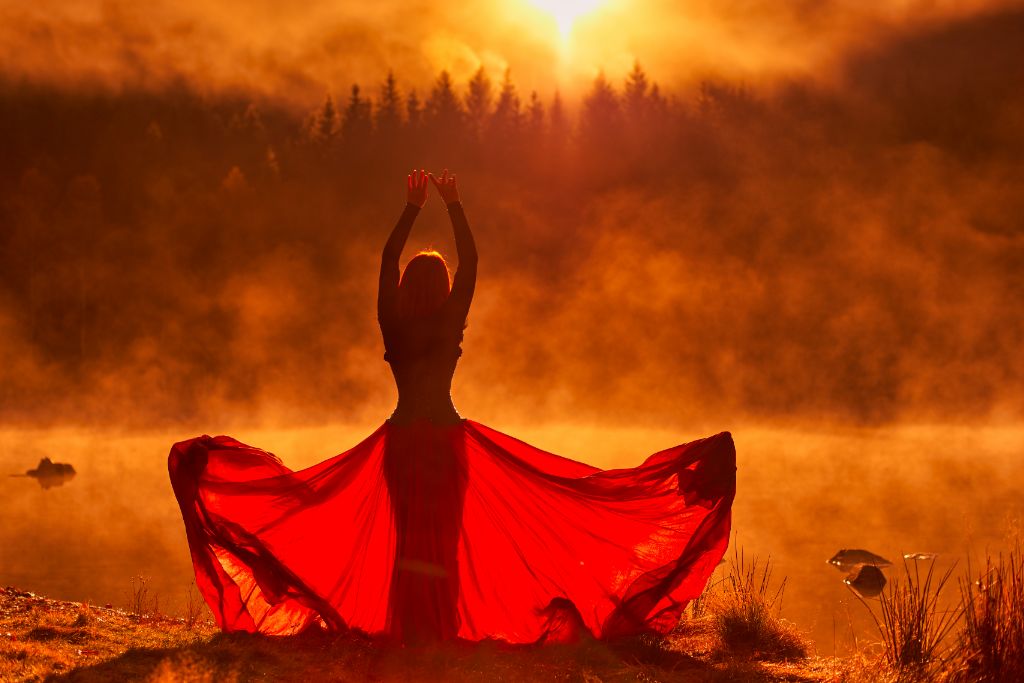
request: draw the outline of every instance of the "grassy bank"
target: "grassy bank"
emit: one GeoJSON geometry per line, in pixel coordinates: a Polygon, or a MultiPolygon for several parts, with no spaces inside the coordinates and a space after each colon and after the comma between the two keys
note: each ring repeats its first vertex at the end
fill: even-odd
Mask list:
{"type": "Polygon", "coordinates": [[[664,638],[640,637],[612,644],[589,640],[569,645],[513,648],[492,643],[449,643],[427,648],[386,647],[358,635],[314,633],[284,638],[222,633],[202,616],[204,607],[192,590],[183,618],[158,615],[158,603],[143,579],[132,579],[125,610],[50,599],[13,588],[0,589],[0,681],[151,681],[156,683],[242,681],[578,681],[586,683],[605,681],[831,681],[852,683],[961,682],[1019,680],[1024,671],[1024,559],[1019,543],[1007,554],[987,558],[980,568],[967,567],[959,579],[959,591],[952,587],[953,568],[936,576],[933,561],[924,567],[905,562],[876,601],[863,601],[876,620],[877,638],[864,640],[857,651],[846,657],[817,657],[799,627],[781,618],[779,605],[786,580],[772,581],[770,561],[760,562],[738,550],[700,598],[692,603],[672,634],[664,638]]]}
{"type": "Polygon", "coordinates": [[[676,633],[661,641],[642,638],[612,646],[597,642],[515,650],[503,649],[492,644],[456,645],[420,650],[383,648],[350,636],[308,635],[289,639],[220,634],[210,622],[198,621],[189,626],[183,618],[132,615],[129,611],[54,600],[9,588],[0,590],[0,679],[16,681],[68,680],[77,681],[141,680],[158,682],[281,681],[494,681],[705,681],[837,681],[844,665],[840,660],[813,657],[771,662],[752,650],[740,656],[728,656],[719,643],[713,615],[685,619],[676,633]]]}

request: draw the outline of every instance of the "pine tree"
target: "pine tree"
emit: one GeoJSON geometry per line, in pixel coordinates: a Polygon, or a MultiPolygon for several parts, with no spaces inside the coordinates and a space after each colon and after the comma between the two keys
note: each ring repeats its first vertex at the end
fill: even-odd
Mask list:
{"type": "Polygon", "coordinates": [[[646,125],[649,108],[649,94],[650,84],[645,73],[637,60],[627,78],[624,90],[623,100],[626,116],[629,124],[634,127],[642,127],[646,125]]]}
{"type": "Polygon", "coordinates": [[[584,137],[592,143],[603,140],[607,141],[617,137],[620,133],[621,113],[619,98],[605,76],[601,71],[595,79],[590,92],[585,96],[583,104],[583,114],[581,118],[581,131],[584,137]]]}
{"type": "Polygon", "coordinates": [[[253,139],[262,140],[266,139],[266,129],[259,110],[255,104],[250,102],[243,113],[234,113],[229,124],[229,130],[236,134],[253,139]]]}
{"type": "Polygon", "coordinates": [[[387,138],[392,138],[397,132],[401,124],[401,113],[402,103],[393,72],[389,71],[386,79],[381,88],[381,93],[375,115],[375,127],[378,135],[387,138]]]}
{"type": "Polygon", "coordinates": [[[328,146],[333,143],[338,131],[338,116],[331,96],[328,94],[325,99],[324,103],[317,114],[313,118],[310,129],[310,136],[314,143],[324,146],[328,146]]]}
{"type": "Polygon", "coordinates": [[[500,144],[512,143],[520,128],[522,115],[520,98],[511,79],[510,70],[506,69],[501,89],[490,122],[490,136],[493,141],[500,144]]]}
{"type": "Polygon", "coordinates": [[[406,119],[408,128],[412,131],[416,131],[422,126],[423,120],[423,109],[415,90],[411,90],[406,102],[407,115],[406,119]]]}
{"type": "Polygon", "coordinates": [[[434,87],[426,103],[426,115],[427,123],[440,138],[451,140],[460,130],[464,113],[454,88],[450,74],[446,71],[442,71],[435,83],[434,87]]]}
{"type": "Polygon", "coordinates": [[[367,142],[372,131],[371,102],[361,96],[359,84],[353,84],[351,91],[351,96],[342,118],[342,134],[344,143],[350,147],[359,146],[367,142]]]}
{"type": "Polygon", "coordinates": [[[534,144],[540,141],[544,131],[544,107],[536,91],[532,90],[526,116],[529,141],[534,144]]]}
{"type": "Polygon", "coordinates": [[[475,138],[479,139],[484,128],[492,106],[492,84],[482,65],[469,82],[469,91],[466,100],[466,105],[468,124],[475,138]]]}

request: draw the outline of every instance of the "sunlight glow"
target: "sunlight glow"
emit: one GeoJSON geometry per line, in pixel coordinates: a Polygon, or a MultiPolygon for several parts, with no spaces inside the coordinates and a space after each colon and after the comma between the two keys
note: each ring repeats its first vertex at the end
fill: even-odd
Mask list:
{"type": "Polygon", "coordinates": [[[530,0],[531,4],[554,17],[560,34],[563,40],[567,39],[576,20],[582,16],[594,10],[607,0],[530,0]]]}

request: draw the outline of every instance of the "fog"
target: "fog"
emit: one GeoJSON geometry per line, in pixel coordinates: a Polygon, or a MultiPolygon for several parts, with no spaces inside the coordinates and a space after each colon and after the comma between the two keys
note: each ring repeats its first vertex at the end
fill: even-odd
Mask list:
{"type": "Polygon", "coordinates": [[[6,73],[77,90],[99,85],[117,91],[160,88],[182,83],[205,93],[238,91],[309,106],[328,88],[344,90],[354,81],[381,80],[390,68],[420,83],[445,68],[465,80],[481,65],[499,75],[506,67],[547,97],[558,87],[574,92],[600,68],[621,74],[638,59],[673,85],[692,83],[708,73],[757,81],[788,76],[826,78],[849,50],[937,24],[1021,5],[1013,0],[896,0],[853,3],[837,0],[808,3],[802,0],[718,2],[706,0],[606,0],[578,18],[569,34],[561,37],[555,17],[543,8],[559,3],[540,0],[470,0],[458,4],[415,1],[357,5],[319,0],[303,3],[302,10],[268,1],[235,0],[134,3],[123,0],[24,3],[8,0],[0,1],[0,60],[6,73]]]}
{"type": "MultiPolygon", "coordinates": [[[[376,325],[374,301],[381,246],[404,204],[404,176],[413,166],[456,169],[480,253],[480,278],[452,394],[462,414],[564,454],[603,466],[630,466],[655,450],[725,429],[734,432],[741,457],[736,528],[747,548],[774,556],[799,585],[787,593],[820,642],[826,635],[814,605],[835,606],[846,595],[823,561],[841,546],[954,554],[1003,538],[1021,480],[1024,302],[1024,11],[1018,3],[735,3],[610,2],[581,19],[563,43],[545,14],[510,2],[486,4],[494,21],[470,21],[475,6],[381,6],[357,15],[335,3],[318,3],[300,16],[273,4],[155,5],[144,12],[121,2],[64,6],[0,3],[0,467],[22,473],[45,456],[76,466],[76,479],[46,492],[30,479],[4,479],[9,505],[0,580],[75,598],[114,601],[132,573],[159,573],[165,594],[188,579],[188,556],[162,461],[171,443],[196,433],[228,433],[303,466],[352,446],[388,416],[396,398],[376,325]]],[[[406,255],[431,245],[456,261],[445,212],[434,195],[417,221],[406,255]]]]}
{"type": "MultiPolygon", "coordinates": [[[[1020,54],[1024,12],[970,18],[848,55],[843,87],[795,81],[762,89],[712,78],[689,90],[664,89],[639,65],[624,78],[597,77],[575,103],[529,97],[515,81],[481,75],[476,108],[467,112],[467,86],[446,75],[414,84],[397,81],[387,108],[380,83],[302,111],[233,96],[210,98],[180,87],[154,93],[65,92],[48,85],[10,82],[2,88],[4,237],[0,249],[3,408],[9,420],[102,421],[135,426],[258,419],[311,422],[385,414],[393,399],[372,307],[380,247],[402,206],[404,174],[414,165],[456,168],[480,247],[482,275],[456,383],[456,401],[470,416],[605,419],[679,425],[698,419],[720,424],[743,417],[867,423],[908,420],[1013,420],[1021,413],[1021,386],[1022,196],[1020,54]],[[409,121],[406,100],[415,84],[422,90],[409,121]]],[[[432,245],[455,258],[443,210],[435,199],[418,222],[409,249],[432,245]]]]}
{"type": "MultiPolygon", "coordinates": [[[[816,430],[734,425],[738,457],[738,494],[734,508],[735,543],[763,561],[770,556],[776,581],[787,578],[781,613],[814,640],[819,654],[846,653],[858,638],[861,644],[877,636],[866,611],[841,581],[845,575],[825,563],[840,548],[867,548],[897,563],[888,577],[902,571],[901,553],[937,552],[940,572],[957,562],[957,576],[966,569],[966,559],[1008,548],[1006,540],[1019,532],[1024,510],[1019,494],[1022,481],[1020,458],[1024,429],[932,426],[816,430]]],[[[181,614],[193,575],[180,515],[166,478],[164,464],[170,435],[159,431],[120,436],[106,429],[32,428],[0,430],[0,465],[7,467],[54,452],[77,463],[79,474],[63,486],[45,491],[31,479],[0,477],[0,491],[9,512],[0,528],[0,581],[52,597],[124,607],[133,576],[148,576],[150,593],[164,613],[181,614]]],[[[587,422],[536,423],[502,423],[508,432],[537,446],[606,467],[635,466],[645,455],[700,433],[667,429],[613,428],[587,422]]],[[[277,453],[293,469],[308,466],[356,444],[369,433],[366,423],[298,429],[236,428],[235,437],[277,453]]]]}

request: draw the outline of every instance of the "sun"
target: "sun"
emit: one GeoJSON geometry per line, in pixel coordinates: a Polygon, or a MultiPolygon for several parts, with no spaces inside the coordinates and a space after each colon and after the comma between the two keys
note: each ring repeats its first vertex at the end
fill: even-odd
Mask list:
{"type": "Polygon", "coordinates": [[[563,39],[567,39],[576,20],[582,16],[594,10],[607,0],[530,0],[531,4],[543,11],[552,15],[556,22],[560,34],[563,39]]]}

